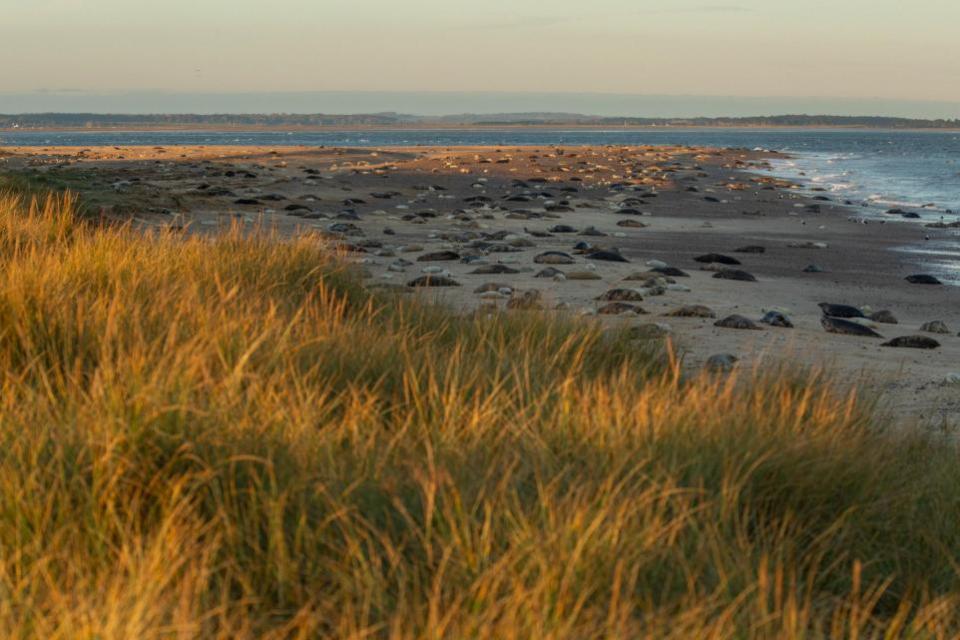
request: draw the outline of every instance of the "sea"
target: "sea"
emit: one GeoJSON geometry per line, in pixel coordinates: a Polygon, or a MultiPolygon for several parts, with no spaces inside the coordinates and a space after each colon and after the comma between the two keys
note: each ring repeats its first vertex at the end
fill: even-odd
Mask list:
{"type": "MultiPolygon", "coordinates": [[[[476,129],[331,131],[327,132],[281,131],[92,131],[70,132],[34,131],[0,131],[0,146],[13,145],[65,146],[194,145],[302,145],[332,147],[437,146],[660,145],[706,146],[783,152],[790,157],[772,161],[767,173],[797,182],[805,188],[849,205],[863,218],[891,219],[890,210],[899,210],[920,216],[911,220],[921,234],[922,224],[939,221],[950,222],[960,220],[960,131],[932,131],[837,129],[715,129],[691,128],[624,129],[480,128],[476,129]]],[[[944,269],[960,273],[960,228],[925,243],[904,247],[905,251],[927,253],[944,269]]]]}

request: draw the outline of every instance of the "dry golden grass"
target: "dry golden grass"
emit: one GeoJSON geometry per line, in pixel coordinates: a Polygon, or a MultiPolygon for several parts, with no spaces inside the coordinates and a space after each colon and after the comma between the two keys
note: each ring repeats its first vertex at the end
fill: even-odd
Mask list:
{"type": "Polygon", "coordinates": [[[696,638],[955,637],[957,632],[960,475],[953,446],[923,438],[883,435],[864,404],[833,392],[829,378],[768,373],[737,384],[731,379],[680,380],[675,366],[656,351],[586,325],[524,313],[460,319],[431,306],[371,296],[312,238],[282,241],[265,234],[226,233],[214,238],[154,235],[77,223],[70,199],[54,198],[37,205],[4,195],[0,203],[0,629],[10,638],[696,638]]]}

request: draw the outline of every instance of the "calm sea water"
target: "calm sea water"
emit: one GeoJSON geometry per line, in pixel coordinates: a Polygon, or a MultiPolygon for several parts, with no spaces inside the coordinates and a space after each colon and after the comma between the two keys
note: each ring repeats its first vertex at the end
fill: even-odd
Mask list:
{"type": "Polygon", "coordinates": [[[960,132],[940,132],[832,130],[682,129],[641,130],[484,129],[480,130],[437,130],[305,132],[230,132],[202,131],[118,132],[0,132],[0,145],[66,145],[93,146],[118,145],[299,145],[380,147],[384,146],[537,145],[659,144],[767,149],[789,152],[794,158],[776,162],[773,173],[830,191],[836,199],[847,200],[874,212],[897,206],[920,213],[926,221],[944,216],[950,221],[960,216],[960,132]]]}

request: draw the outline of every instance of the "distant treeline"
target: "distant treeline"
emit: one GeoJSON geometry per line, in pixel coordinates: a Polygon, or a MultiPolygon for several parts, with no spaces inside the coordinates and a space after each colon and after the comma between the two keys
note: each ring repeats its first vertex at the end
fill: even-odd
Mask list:
{"type": "Polygon", "coordinates": [[[685,126],[708,127],[761,127],[765,126],[788,127],[843,127],[909,129],[951,129],[960,128],[960,119],[919,119],[872,116],[791,115],[752,117],[735,117],[713,118],[709,117],[687,118],[642,118],[620,117],[594,117],[588,116],[555,118],[545,117],[507,118],[482,117],[469,123],[479,125],[541,125],[552,124],[563,125],[644,126],[681,127],[685,126]]]}
{"type": "Polygon", "coordinates": [[[377,126],[501,126],[649,126],[672,127],[694,126],[713,127],[844,127],[910,129],[947,129],[960,128],[960,118],[935,120],[869,116],[789,115],[756,117],[712,118],[656,118],[606,117],[559,113],[535,113],[486,115],[466,114],[437,117],[416,116],[393,113],[333,115],[329,114],[129,114],[42,113],[38,114],[0,115],[0,129],[99,128],[247,127],[251,128],[377,126]]]}
{"type": "Polygon", "coordinates": [[[380,125],[398,124],[401,120],[394,114],[368,114],[344,115],[310,114],[128,114],[53,113],[0,115],[0,128],[103,128],[128,127],[222,126],[276,127],[287,126],[317,127],[321,126],[380,125]]]}

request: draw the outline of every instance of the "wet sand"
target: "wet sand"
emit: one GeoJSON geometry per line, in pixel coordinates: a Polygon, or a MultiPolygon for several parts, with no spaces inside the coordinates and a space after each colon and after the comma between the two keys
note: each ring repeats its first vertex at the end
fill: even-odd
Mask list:
{"type": "Polygon", "coordinates": [[[369,283],[440,299],[463,311],[489,305],[518,307],[540,295],[535,306],[588,315],[608,324],[661,325],[682,352],[685,370],[698,371],[712,354],[737,355],[740,367],[769,366],[780,362],[829,367],[878,396],[896,417],[936,427],[960,415],[960,384],[946,382],[949,375],[960,371],[960,287],[910,284],[904,277],[929,271],[925,255],[900,251],[905,246],[956,242],[958,229],[930,229],[894,218],[862,224],[862,212],[801,193],[786,182],[764,175],[766,155],[748,151],[670,147],[527,147],[360,149],[213,147],[37,148],[0,148],[0,172],[22,176],[35,184],[78,189],[107,216],[134,220],[137,225],[212,231],[230,223],[268,224],[284,234],[319,233],[339,243],[369,273],[369,283]],[[827,333],[821,325],[820,302],[852,305],[866,312],[890,310],[898,324],[870,323],[885,339],[827,333]],[[771,309],[787,314],[795,328],[761,325],[759,331],[714,327],[714,321],[735,313],[757,321],[771,309]],[[617,288],[641,290],[633,310],[619,315],[595,315],[608,303],[595,298],[617,288]],[[884,347],[882,342],[904,335],[926,335],[942,345],[932,350],[884,347]],[[618,252],[626,262],[601,260],[572,250],[578,242],[618,252]],[[681,318],[664,316],[682,305],[706,305],[717,318],[681,318]],[[408,283],[424,275],[448,277],[461,286],[411,288],[408,283]],[[719,268],[741,269],[755,276],[756,282],[713,278],[719,268]],[[541,264],[534,258],[546,251],[564,252],[574,260],[569,264],[541,264]],[[688,277],[666,277],[649,271],[653,260],[681,269],[688,277]],[[693,260],[710,252],[736,259],[741,265],[714,265],[693,260]],[[922,332],[919,326],[934,319],[945,322],[950,334],[922,332]],[[510,292],[475,292],[487,282],[510,287],[510,292]],[[563,271],[565,277],[535,277],[547,266],[563,271]],[[425,255],[447,251],[449,260],[423,261],[425,255]],[[764,246],[764,253],[736,252],[747,245],[764,246]],[[475,274],[492,267],[516,273],[475,274]],[[803,271],[816,264],[823,272],[803,271]]]}

